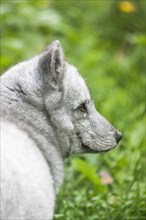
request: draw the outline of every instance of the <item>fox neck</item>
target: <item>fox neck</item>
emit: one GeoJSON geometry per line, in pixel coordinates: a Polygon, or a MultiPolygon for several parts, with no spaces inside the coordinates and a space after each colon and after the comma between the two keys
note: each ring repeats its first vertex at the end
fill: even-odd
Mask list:
{"type": "Polygon", "coordinates": [[[57,136],[53,128],[52,129],[52,124],[43,105],[39,105],[38,109],[34,104],[35,103],[27,102],[23,102],[21,98],[18,96],[16,96],[16,92],[14,92],[8,88],[1,88],[3,92],[5,90],[4,94],[2,91],[1,99],[2,103],[1,110],[1,115],[2,119],[4,119],[16,124],[21,130],[25,131],[28,135],[36,144],[38,148],[39,148],[48,164],[54,180],[54,187],[57,194],[58,190],[63,178],[63,170],[64,152],[61,151],[61,146],[59,146],[59,143],[56,137],[58,137],[57,136]]]}

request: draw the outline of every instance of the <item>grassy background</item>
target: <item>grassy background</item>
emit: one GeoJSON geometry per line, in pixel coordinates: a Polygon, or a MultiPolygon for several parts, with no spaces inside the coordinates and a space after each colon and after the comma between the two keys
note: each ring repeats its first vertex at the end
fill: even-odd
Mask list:
{"type": "Polygon", "coordinates": [[[110,152],[97,155],[81,155],[73,157],[65,161],[65,181],[57,198],[55,216],[55,220],[78,220],[82,219],[89,220],[111,220],[146,219],[145,198],[146,193],[144,180],[145,170],[145,150],[144,146],[145,124],[145,62],[146,56],[145,52],[146,38],[145,19],[146,21],[146,4],[144,0],[122,1],[110,0],[78,1],[36,0],[14,1],[2,0],[1,7],[1,73],[14,64],[31,57],[38,53],[43,49],[53,40],[58,39],[62,42],[68,61],[77,66],[85,78],[91,90],[97,110],[103,115],[123,133],[123,138],[119,147],[110,152]]]}

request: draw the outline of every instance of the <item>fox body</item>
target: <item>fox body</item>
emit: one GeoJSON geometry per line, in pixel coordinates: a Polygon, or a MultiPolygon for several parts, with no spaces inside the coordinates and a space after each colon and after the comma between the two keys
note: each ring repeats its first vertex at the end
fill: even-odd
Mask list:
{"type": "Polygon", "coordinates": [[[97,112],[86,84],[76,68],[65,61],[63,50],[59,41],[55,41],[49,45],[45,51],[33,58],[10,68],[1,78],[1,113],[1,189],[1,220],[9,220],[29,220],[38,219],[49,220],[53,219],[55,196],[59,189],[59,187],[63,180],[63,162],[65,158],[73,154],[82,153],[97,153],[110,150],[117,145],[122,136],[112,125],[97,112]]]}

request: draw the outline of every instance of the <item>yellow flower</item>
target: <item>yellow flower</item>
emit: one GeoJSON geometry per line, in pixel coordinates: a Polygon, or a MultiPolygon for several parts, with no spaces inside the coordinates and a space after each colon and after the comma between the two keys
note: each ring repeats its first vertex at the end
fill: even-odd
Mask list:
{"type": "Polygon", "coordinates": [[[136,7],[135,6],[132,2],[128,1],[123,1],[119,2],[119,9],[123,12],[127,13],[131,13],[135,11],[136,11],[136,7]]]}

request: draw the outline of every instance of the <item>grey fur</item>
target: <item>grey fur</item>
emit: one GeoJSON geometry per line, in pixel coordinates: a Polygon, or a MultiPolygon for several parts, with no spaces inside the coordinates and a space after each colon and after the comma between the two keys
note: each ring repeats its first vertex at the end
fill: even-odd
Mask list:
{"type": "Polygon", "coordinates": [[[63,179],[63,162],[65,158],[74,153],[96,153],[110,150],[116,146],[121,136],[119,132],[97,112],[85,82],[78,72],[76,68],[66,62],[64,58],[63,50],[59,41],[54,41],[44,52],[30,60],[21,63],[8,70],[1,78],[1,131],[2,143],[4,147],[2,151],[2,164],[1,168],[2,174],[2,202],[1,219],[17,219],[21,220],[36,219],[44,219],[49,220],[53,218],[53,211],[55,195],[58,191],[63,179]],[[24,154],[27,150],[25,142],[27,136],[29,145],[32,150],[29,155],[32,159],[32,165],[30,163],[31,175],[25,168],[25,163],[27,163],[27,157],[24,163],[24,177],[21,173],[17,164],[15,171],[17,175],[11,172],[11,158],[8,162],[9,152],[12,150],[12,160],[15,159],[15,150],[18,161],[21,156],[21,147],[24,154]],[[29,186],[26,190],[23,184],[24,180],[30,179],[29,181],[33,180],[33,173],[37,172],[33,164],[33,161],[36,161],[34,154],[38,155],[38,160],[45,168],[42,172],[46,178],[50,178],[48,185],[44,182],[44,178],[39,171],[38,176],[38,180],[43,194],[43,189],[48,187],[49,192],[43,200],[43,196],[39,190],[34,192],[33,187],[29,186]],[[19,182],[19,186],[15,190],[11,189],[7,192],[8,185],[13,186],[19,182]],[[17,149],[16,142],[17,138],[21,146],[17,149]],[[24,204],[27,196],[28,202],[24,204]],[[36,199],[32,199],[35,194],[36,199]]]}

